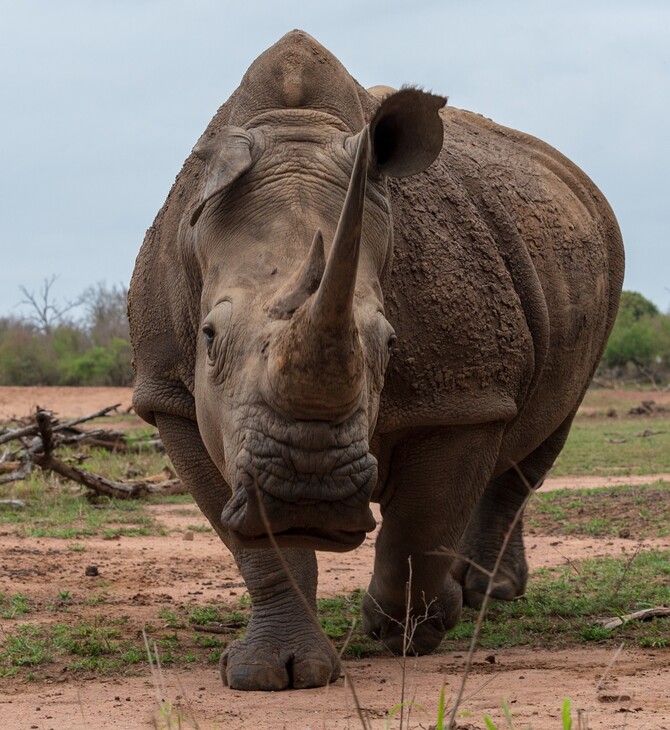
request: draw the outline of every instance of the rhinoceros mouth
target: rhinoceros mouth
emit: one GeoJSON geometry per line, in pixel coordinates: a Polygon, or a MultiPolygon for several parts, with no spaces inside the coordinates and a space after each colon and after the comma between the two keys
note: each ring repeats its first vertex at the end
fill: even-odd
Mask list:
{"type": "Polygon", "coordinates": [[[251,537],[232,529],[229,534],[240,547],[256,549],[262,548],[266,549],[273,548],[275,544],[280,548],[291,548],[320,550],[332,552],[346,552],[354,549],[364,542],[366,531],[362,530],[353,532],[315,528],[293,528],[277,533],[273,533],[272,540],[267,533],[251,537]]]}
{"type": "Polygon", "coordinates": [[[263,418],[248,423],[235,463],[234,490],[221,515],[221,522],[238,544],[248,547],[266,547],[270,545],[269,532],[283,546],[339,551],[351,550],[361,544],[366,533],[375,529],[376,523],[369,506],[370,497],[377,480],[377,460],[368,452],[367,423],[362,412],[339,425],[296,421],[289,423],[276,414],[262,411],[263,418]],[[257,426],[262,420],[262,430],[257,426]]]}
{"type": "Polygon", "coordinates": [[[376,522],[367,502],[352,507],[341,503],[336,506],[331,502],[302,505],[293,505],[282,503],[272,498],[254,483],[240,485],[224,508],[220,519],[238,546],[252,548],[267,548],[272,546],[269,531],[279,547],[305,548],[329,551],[342,552],[354,549],[362,543],[367,533],[375,530],[376,522]]]}

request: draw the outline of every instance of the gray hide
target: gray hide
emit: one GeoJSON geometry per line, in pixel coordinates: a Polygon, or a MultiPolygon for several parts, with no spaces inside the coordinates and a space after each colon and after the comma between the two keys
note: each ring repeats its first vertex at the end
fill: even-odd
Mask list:
{"type": "MultiPolygon", "coordinates": [[[[230,645],[222,660],[223,681],[240,690],[320,686],[339,676],[338,660],[315,625],[270,545],[268,529],[274,534],[297,585],[314,609],[317,573],[314,549],[354,549],[375,524],[368,502],[379,502],[383,518],[369,591],[363,606],[365,630],[399,652],[411,562],[410,617],[426,615],[415,631],[410,651],[430,653],[459,618],[462,602],[477,606],[487,585],[484,575],[454,556],[457,552],[489,570],[528,488],[538,486],[559,453],[614,322],[623,275],[623,248],[616,221],[605,199],[585,174],[547,144],[471,113],[443,106],[446,99],[412,89],[366,93],[327,50],[303,32],[292,31],[256,60],[231,98],[220,108],[178,176],[139,253],[129,295],[129,312],[137,375],[134,402],[137,413],[159,429],[175,468],[236,560],[252,596],[253,614],[246,636],[230,645]]],[[[494,595],[510,600],[524,592],[527,570],[519,524],[496,577],[494,595]]]]}

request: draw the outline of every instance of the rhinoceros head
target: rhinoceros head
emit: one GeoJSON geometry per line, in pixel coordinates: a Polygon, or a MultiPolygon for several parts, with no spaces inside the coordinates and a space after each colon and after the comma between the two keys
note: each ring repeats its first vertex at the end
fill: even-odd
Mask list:
{"type": "Polygon", "coordinates": [[[442,142],[442,124],[437,111],[446,99],[406,88],[384,100],[368,125],[359,102],[360,88],[332,55],[306,34],[294,31],[255,61],[230,101],[229,123],[199,142],[194,152],[205,164],[200,191],[182,224],[198,261],[202,283],[200,340],[197,352],[195,390],[197,419],[207,450],[234,491],[222,514],[222,522],[242,546],[267,546],[268,524],[280,544],[344,551],[357,546],[376,524],[368,506],[377,477],[377,462],[368,450],[395,332],[385,316],[380,279],[392,256],[392,218],[384,175],[405,176],[424,170],[438,155],[442,142]]]}

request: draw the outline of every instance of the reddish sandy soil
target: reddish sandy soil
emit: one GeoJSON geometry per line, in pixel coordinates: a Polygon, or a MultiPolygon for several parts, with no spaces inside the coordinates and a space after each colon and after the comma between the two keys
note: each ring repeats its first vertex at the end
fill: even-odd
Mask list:
{"type": "Polygon", "coordinates": [[[0,419],[8,419],[18,417],[24,417],[34,411],[36,405],[53,411],[61,418],[82,416],[112,405],[120,404],[119,413],[126,413],[131,408],[132,388],[95,388],[61,387],[14,387],[2,386],[0,390],[0,419]]]}
{"type": "MultiPolygon", "coordinates": [[[[230,555],[211,532],[190,531],[191,540],[183,539],[188,527],[206,524],[202,515],[187,505],[150,507],[169,537],[125,537],[117,540],[81,539],[85,553],[69,551],[65,540],[22,538],[8,530],[0,534],[0,592],[27,594],[33,603],[48,605],[58,591],[68,591],[76,600],[68,611],[73,620],[94,620],[96,615],[127,616],[138,631],[164,607],[199,605],[215,602],[235,604],[245,590],[230,555]],[[90,607],[82,600],[103,587],[111,597],[108,603],[90,607]],[[93,561],[101,571],[98,580],[85,577],[83,569],[93,561]]],[[[197,669],[164,669],[162,691],[147,669],[142,676],[108,678],[55,672],[44,681],[25,682],[10,678],[0,680],[0,730],[134,729],[168,727],[157,713],[157,693],[181,709],[183,728],[275,728],[361,728],[351,694],[342,678],[326,689],[275,693],[245,693],[223,688],[216,667],[199,665],[197,669]]],[[[596,647],[561,651],[514,649],[496,651],[494,664],[484,658],[491,652],[478,651],[462,708],[473,714],[460,719],[461,728],[482,729],[485,712],[504,728],[501,700],[507,700],[518,728],[561,728],[560,707],[563,697],[571,697],[574,711],[583,710],[590,729],[635,728],[649,730],[670,729],[670,651],[625,649],[619,654],[596,647]]],[[[447,699],[455,695],[466,656],[452,653],[408,660],[404,669],[405,697],[426,710],[415,709],[406,727],[427,729],[434,724],[441,685],[445,682],[447,699]]],[[[55,410],[62,417],[80,415],[119,402],[128,407],[130,391],[117,389],[0,389],[0,418],[24,415],[36,404],[55,410]]],[[[403,670],[400,661],[388,656],[345,662],[370,728],[386,728],[386,714],[401,701],[403,670]]],[[[532,534],[527,541],[530,570],[599,555],[632,553],[639,548],[670,548],[670,538],[644,540],[553,537],[532,534]]],[[[374,534],[358,550],[342,555],[320,553],[320,596],[327,596],[367,586],[372,564],[374,534]]],[[[572,478],[560,486],[600,486],[602,482],[572,478]]],[[[16,622],[3,620],[0,631],[11,629],[16,622]]],[[[397,715],[390,727],[400,727],[397,715]]]]}

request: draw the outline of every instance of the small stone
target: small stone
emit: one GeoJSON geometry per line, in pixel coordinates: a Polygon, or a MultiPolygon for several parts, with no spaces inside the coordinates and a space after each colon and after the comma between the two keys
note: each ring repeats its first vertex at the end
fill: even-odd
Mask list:
{"type": "Polygon", "coordinates": [[[97,565],[90,565],[85,568],[85,575],[87,576],[94,577],[99,575],[99,570],[97,565]]]}
{"type": "Polygon", "coordinates": [[[485,661],[491,664],[495,664],[496,663],[496,659],[495,655],[491,654],[492,655],[488,655],[485,657],[485,661]]]}
{"type": "Polygon", "coordinates": [[[185,541],[193,541],[194,539],[194,534],[192,531],[189,531],[185,532],[182,539],[185,541]]]}

